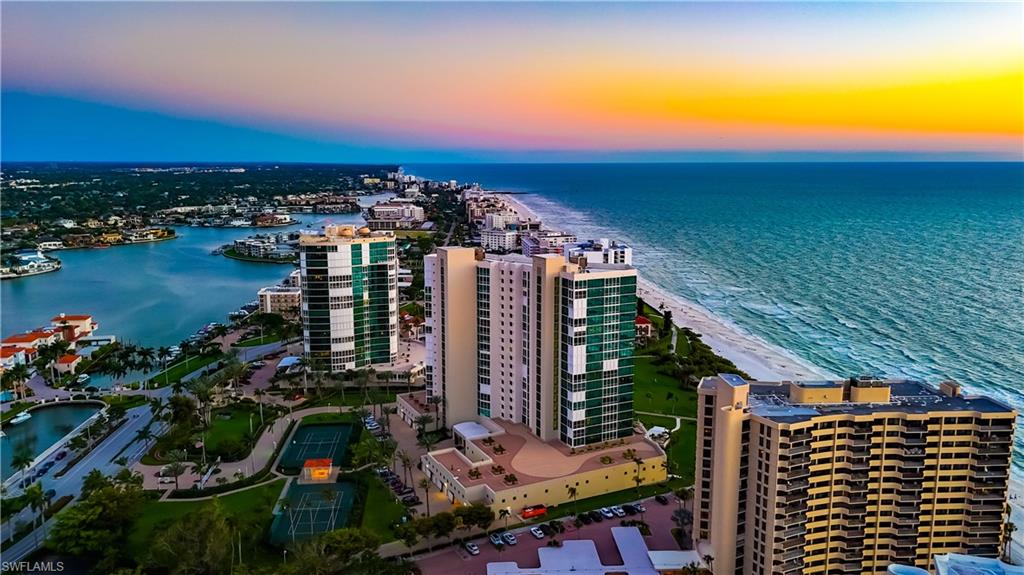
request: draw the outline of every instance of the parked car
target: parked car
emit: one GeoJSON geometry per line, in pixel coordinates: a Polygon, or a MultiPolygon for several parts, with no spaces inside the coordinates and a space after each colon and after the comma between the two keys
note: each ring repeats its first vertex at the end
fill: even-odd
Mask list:
{"type": "Polygon", "coordinates": [[[663,505],[667,505],[669,504],[669,500],[666,496],[662,494],[659,494],[655,496],[655,500],[659,503],[663,505]]]}
{"type": "Polygon", "coordinates": [[[397,492],[399,493],[396,493],[400,496],[410,495],[415,493],[414,489],[410,487],[407,487],[397,492]]]}
{"type": "Polygon", "coordinates": [[[476,544],[471,542],[467,542],[464,546],[467,553],[472,556],[480,555],[480,548],[476,544]]]}
{"type": "Polygon", "coordinates": [[[594,522],[593,521],[589,514],[585,512],[577,515],[577,519],[586,526],[594,522]]]}
{"type": "Polygon", "coordinates": [[[505,531],[501,536],[504,542],[508,544],[513,546],[517,544],[517,539],[515,535],[511,532],[505,531]]]}
{"type": "Polygon", "coordinates": [[[56,456],[56,460],[59,461],[63,459],[67,456],[67,451],[61,450],[63,451],[58,452],[56,456]]]}
{"type": "Polygon", "coordinates": [[[391,472],[390,468],[384,467],[380,467],[375,470],[378,476],[384,477],[385,476],[389,475],[391,472]]]}
{"type": "Polygon", "coordinates": [[[537,539],[542,539],[545,537],[545,533],[538,527],[530,527],[530,533],[537,539]]]}
{"type": "Polygon", "coordinates": [[[174,478],[172,477],[160,477],[158,481],[159,484],[170,484],[174,483],[174,478]]]}
{"type": "Polygon", "coordinates": [[[589,511],[588,514],[592,521],[598,523],[603,522],[604,518],[600,512],[594,511],[589,511]]]}
{"type": "MultiPolygon", "coordinates": [[[[617,517],[622,518],[626,516],[626,512],[619,506],[614,506],[609,509],[613,515],[617,517]]],[[[603,514],[603,509],[602,512],[603,514]]]]}
{"type": "Polygon", "coordinates": [[[646,508],[640,503],[638,503],[634,505],[634,506],[638,513],[646,513],[646,508]]]}
{"type": "Polygon", "coordinates": [[[500,546],[504,545],[504,541],[499,533],[493,533],[488,537],[491,543],[496,546],[500,546]]]}
{"type": "Polygon", "coordinates": [[[621,505],[621,510],[627,515],[631,516],[636,514],[638,511],[634,506],[629,504],[621,505]]]}
{"type": "Polygon", "coordinates": [[[541,532],[543,536],[551,536],[555,533],[555,529],[548,524],[542,524],[537,527],[541,532]]]}
{"type": "Polygon", "coordinates": [[[422,502],[418,496],[414,495],[408,495],[401,499],[402,503],[409,506],[413,506],[418,505],[422,502]]]}

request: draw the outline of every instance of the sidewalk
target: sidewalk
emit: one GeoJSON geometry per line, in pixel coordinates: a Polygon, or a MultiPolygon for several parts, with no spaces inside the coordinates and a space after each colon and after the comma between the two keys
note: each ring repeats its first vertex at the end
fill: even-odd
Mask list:
{"type": "MultiPolygon", "coordinates": [[[[218,465],[222,472],[213,476],[207,486],[216,485],[216,477],[225,477],[233,482],[235,473],[241,473],[243,478],[260,471],[267,465],[277,448],[280,441],[287,439],[283,436],[292,420],[299,421],[305,416],[321,413],[338,413],[338,407],[317,407],[296,411],[291,415],[286,414],[277,419],[261,435],[249,456],[243,460],[222,462],[218,465]]],[[[166,464],[148,465],[140,463],[134,466],[133,470],[143,475],[143,488],[151,490],[172,490],[175,486],[175,482],[160,483],[159,472],[166,464]]],[[[186,462],[190,469],[178,478],[179,489],[189,489],[201,479],[201,475],[192,472],[191,467],[196,462],[186,462]]],[[[352,409],[346,406],[345,411],[352,409]]]]}

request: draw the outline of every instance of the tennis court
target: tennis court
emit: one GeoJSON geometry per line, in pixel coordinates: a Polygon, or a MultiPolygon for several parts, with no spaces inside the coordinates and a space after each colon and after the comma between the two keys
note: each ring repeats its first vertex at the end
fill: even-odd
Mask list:
{"type": "Polygon", "coordinates": [[[338,423],[322,424],[304,424],[298,427],[284,452],[280,461],[279,468],[282,473],[293,475],[300,473],[304,462],[309,459],[331,459],[334,466],[342,466],[347,451],[353,428],[351,424],[338,423]]]}
{"type": "Polygon", "coordinates": [[[354,504],[355,486],[347,481],[342,483],[304,484],[293,483],[280,507],[271,527],[271,542],[278,545],[286,544],[308,538],[346,526],[354,504]]]}

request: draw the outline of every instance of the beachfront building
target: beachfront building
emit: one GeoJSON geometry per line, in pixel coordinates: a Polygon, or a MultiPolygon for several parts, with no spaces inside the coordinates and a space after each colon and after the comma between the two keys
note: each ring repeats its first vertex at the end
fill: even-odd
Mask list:
{"type": "Polygon", "coordinates": [[[632,265],[632,248],[623,243],[603,238],[564,246],[563,251],[567,258],[584,258],[591,263],[619,264],[632,265]]]}
{"type": "Polygon", "coordinates": [[[326,226],[324,233],[305,233],[300,237],[301,307],[305,354],[311,359],[321,361],[333,372],[365,368],[375,364],[389,364],[395,362],[398,352],[398,319],[397,260],[395,238],[391,232],[377,232],[349,225],[326,226]]]}
{"type": "Polygon", "coordinates": [[[280,285],[263,287],[257,292],[260,312],[277,314],[289,319],[296,319],[299,315],[299,310],[301,306],[301,290],[300,286],[280,285]]]}
{"type": "Polygon", "coordinates": [[[915,381],[864,379],[816,382],[748,382],[733,373],[704,378],[699,385],[694,530],[696,546],[713,554],[715,574],[822,573],[883,573],[892,562],[926,568],[933,553],[960,553],[996,558],[1001,545],[1016,411],[991,398],[963,396],[956,382],[944,382],[937,389],[915,381]]]}
{"type": "Polygon", "coordinates": [[[431,405],[441,425],[452,429],[457,447],[425,455],[422,468],[453,499],[499,507],[560,504],[568,500],[568,486],[576,487],[580,498],[633,487],[637,477],[643,485],[665,479],[664,454],[658,446],[634,432],[632,393],[637,271],[630,266],[568,262],[559,254],[498,256],[467,248],[441,248],[424,259],[428,399],[401,405],[413,420],[418,405],[431,405]]]}
{"type": "Polygon", "coordinates": [[[421,206],[406,202],[391,201],[378,203],[367,209],[366,214],[367,227],[374,230],[418,229],[426,221],[424,210],[421,206]]]}
{"type": "Polygon", "coordinates": [[[563,253],[563,247],[567,244],[573,244],[577,242],[577,238],[574,234],[553,230],[538,230],[522,234],[520,239],[522,254],[527,257],[548,253],[563,253]]]}
{"type": "Polygon", "coordinates": [[[486,228],[480,231],[480,245],[485,251],[506,253],[515,250],[518,244],[519,232],[513,229],[497,228],[486,228]]]}

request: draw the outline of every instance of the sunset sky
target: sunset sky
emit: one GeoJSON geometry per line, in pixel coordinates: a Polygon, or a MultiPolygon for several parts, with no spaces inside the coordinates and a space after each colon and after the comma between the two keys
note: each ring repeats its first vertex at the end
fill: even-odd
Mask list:
{"type": "Polygon", "coordinates": [[[2,159],[76,160],[480,161],[869,158],[1024,159],[1024,15],[1021,3],[956,4],[940,3],[495,4],[187,3],[2,3],[2,159]]]}

